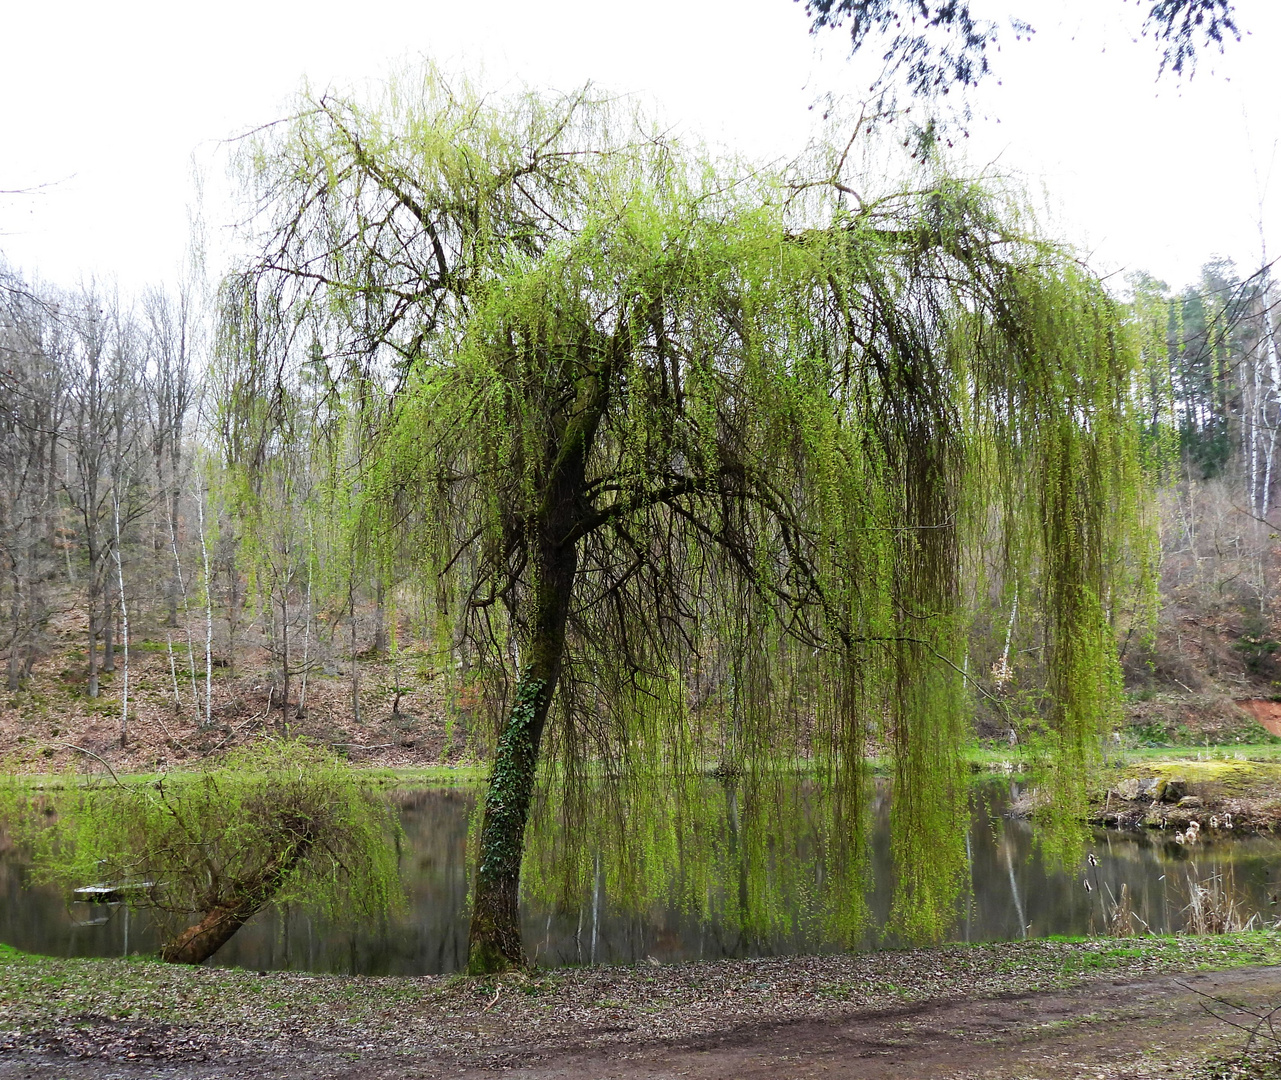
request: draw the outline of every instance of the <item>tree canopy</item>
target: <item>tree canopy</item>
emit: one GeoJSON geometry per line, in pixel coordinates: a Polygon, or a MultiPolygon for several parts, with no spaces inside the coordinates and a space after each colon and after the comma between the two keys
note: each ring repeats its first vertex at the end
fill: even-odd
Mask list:
{"type": "Polygon", "coordinates": [[[260,256],[224,290],[227,317],[238,329],[226,363],[251,362],[255,326],[286,322],[263,369],[284,373],[259,404],[286,417],[290,395],[314,402],[318,445],[337,462],[336,505],[352,508],[353,550],[388,565],[410,551],[446,646],[490,706],[493,767],[479,838],[471,937],[473,971],[522,962],[517,890],[531,805],[540,778],[579,838],[602,773],[679,798],[683,780],[713,765],[749,783],[806,758],[840,824],[832,835],[856,905],[866,859],[867,757],[875,745],[892,761],[897,925],[917,937],[945,928],[964,870],[965,627],[989,588],[1036,592],[1045,621],[1058,793],[1075,808],[1094,734],[1115,701],[1115,650],[1110,624],[1127,563],[1118,556],[1141,515],[1141,448],[1132,393],[1137,355],[1103,286],[983,187],[933,170],[908,189],[855,197],[839,148],[824,147],[782,171],[714,159],[652,131],[639,116],[594,95],[487,97],[431,73],[391,85],[377,102],[308,97],[292,119],[261,134],[245,156],[258,205],[260,256]]]}
{"type": "MultiPolygon", "coordinates": [[[[852,52],[867,48],[883,48],[887,75],[901,71],[912,94],[947,93],[953,86],[973,86],[991,71],[989,56],[998,45],[1002,29],[998,23],[975,15],[969,0],[804,0],[813,32],[849,26],[852,52]]],[[[1192,74],[1199,54],[1205,47],[1222,47],[1227,39],[1240,37],[1232,0],[1148,0],[1141,33],[1151,35],[1161,50],[1160,71],[1192,74]]],[[[1029,37],[1036,31],[1028,21],[1011,14],[1007,25],[1017,38],[1029,37]]]]}

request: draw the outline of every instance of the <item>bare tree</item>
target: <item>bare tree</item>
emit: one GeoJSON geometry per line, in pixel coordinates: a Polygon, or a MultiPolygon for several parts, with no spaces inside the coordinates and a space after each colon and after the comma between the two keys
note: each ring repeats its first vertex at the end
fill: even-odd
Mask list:
{"type": "MultiPolygon", "coordinates": [[[[184,443],[187,421],[195,402],[197,386],[192,358],[198,343],[198,329],[191,289],[180,288],[173,294],[154,288],[144,299],[147,361],[144,376],[145,397],[152,434],[151,446],[159,509],[166,519],[166,526],[161,532],[163,545],[177,555],[176,536],[179,529],[181,492],[187,479],[184,443]]],[[[178,600],[185,592],[181,559],[176,557],[165,587],[167,626],[176,626],[178,600]]]]}
{"type": "Polygon", "coordinates": [[[49,586],[57,573],[57,492],[52,478],[57,475],[58,440],[65,407],[64,386],[57,367],[51,363],[46,348],[62,329],[47,309],[21,282],[0,271],[6,286],[0,290],[0,574],[0,602],[3,606],[4,627],[0,634],[0,654],[6,658],[6,687],[16,690],[29,675],[40,653],[50,610],[49,586]]]}
{"type": "MultiPolygon", "coordinates": [[[[117,536],[126,537],[131,526],[149,510],[151,494],[145,481],[146,458],[150,451],[143,402],[143,370],[140,336],[134,323],[115,301],[109,304],[90,288],[68,303],[67,317],[72,329],[67,348],[60,358],[68,388],[68,415],[65,429],[68,469],[61,483],[79,527],[87,561],[85,596],[88,621],[88,660],[87,693],[91,698],[100,695],[97,641],[111,634],[111,618],[120,598],[108,596],[108,576],[114,560],[117,536]]],[[[124,577],[118,576],[117,592],[124,577]]]]}

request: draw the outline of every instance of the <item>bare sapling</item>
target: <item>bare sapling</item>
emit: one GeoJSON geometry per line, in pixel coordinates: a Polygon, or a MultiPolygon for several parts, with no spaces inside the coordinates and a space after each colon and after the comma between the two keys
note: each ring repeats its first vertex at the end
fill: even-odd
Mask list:
{"type": "MultiPolygon", "coordinates": [[[[199,715],[200,705],[194,654],[194,645],[190,621],[190,599],[177,542],[177,533],[175,525],[177,496],[175,496],[175,513],[167,517],[169,527],[170,545],[175,565],[175,579],[183,605],[183,626],[187,647],[187,654],[193,705],[199,715]]],[[[179,701],[175,674],[175,700],[179,701]]],[[[177,706],[181,709],[180,700],[177,706]]],[[[172,643],[170,649],[172,655],[172,643]]]]}
{"type": "Polygon", "coordinates": [[[121,553],[120,517],[118,491],[113,496],[114,512],[115,540],[113,551],[117,577],[118,601],[122,630],[123,672],[121,703],[121,717],[120,744],[122,748],[128,744],[128,706],[130,667],[129,628],[121,553]]]}
{"type": "Polygon", "coordinates": [[[307,566],[306,608],[305,619],[302,668],[300,675],[300,687],[299,700],[295,715],[299,720],[305,716],[306,697],[308,676],[310,668],[310,644],[312,620],[312,563],[309,555],[307,566]]]}

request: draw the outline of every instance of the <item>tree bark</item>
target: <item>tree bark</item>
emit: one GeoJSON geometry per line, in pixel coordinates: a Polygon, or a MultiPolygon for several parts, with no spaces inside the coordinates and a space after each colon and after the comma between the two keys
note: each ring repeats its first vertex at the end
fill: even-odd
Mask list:
{"type": "Polygon", "coordinates": [[[161,958],[167,962],[197,965],[212,957],[263,905],[259,903],[243,903],[235,906],[216,908],[209,912],[198,922],[182,931],[175,939],[161,947],[161,958]]]}
{"type": "Polygon", "coordinates": [[[91,698],[97,698],[99,694],[99,681],[97,661],[97,640],[99,632],[96,607],[91,596],[88,608],[88,662],[87,695],[91,698]]]}
{"type": "Polygon", "coordinates": [[[102,624],[103,642],[103,655],[101,671],[111,673],[115,671],[115,643],[116,639],[115,620],[116,616],[114,603],[108,599],[102,624]]]}
{"type": "Polygon", "coordinates": [[[315,841],[315,834],[304,831],[294,845],[247,881],[237,881],[223,892],[198,922],[189,927],[161,947],[161,959],[173,963],[200,964],[212,956],[250,919],[273,899],[288,875],[308,856],[315,841]]]}
{"type": "Polygon", "coordinates": [[[181,575],[181,563],[177,556],[176,536],[179,523],[180,493],[176,483],[178,468],[178,453],[174,454],[173,474],[175,479],[173,490],[166,494],[164,512],[168,520],[168,526],[175,557],[174,570],[169,576],[166,588],[167,611],[165,626],[174,629],[178,625],[177,618],[179,595],[185,596],[185,589],[181,575]]]}
{"type": "Polygon", "coordinates": [[[375,633],[373,647],[374,654],[380,657],[386,655],[388,648],[388,638],[386,624],[385,595],[385,584],[380,576],[377,581],[375,593],[375,633]]]}
{"type": "Polygon", "coordinates": [[[10,615],[11,633],[11,641],[10,650],[7,662],[7,675],[6,686],[9,691],[14,691],[18,689],[20,684],[20,672],[22,668],[18,644],[21,633],[21,612],[16,597],[11,605],[10,615]]]}
{"type": "Polygon", "coordinates": [[[288,581],[282,586],[281,603],[281,640],[282,662],[282,690],[281,711],[278,729],[283,736],[287,732],[288,720],[288,707],[290,687],[290,659],[288,629],[288,581]]]}
{"type": "Polygon", "coordinates": [[[547,449],[547,484],[537,512],[538,527],[532,553],[535,594],[527,663],[518,678],[515,699],[498,742],[483,814],[470,930],[468,971],[476,975],[524,966],[518,905],[524,838],[537,771],[539,749],[548,711],[561,672],[569,612],[578,559],[577,537],[593,511],[586,497],[586,464],[609,397],[614,351],[610,348],[604,362],[579,382],[573,405],[565,412],[547,449]]]}
{"type": "Polygon", "coordinates": [[[236,674],[236,645],[240,599],[240,588],[239,575],[234,552],[229,555],[227,564],[229,583],[228,620],[229,647],[228,652],[228,670],[231,675],[236,674]]]}
{"type": "Polygon", "coordinates": [[[350,637],[351,669],[351,697],[353,722],[358,726],[361,722],[361,716],[359,686],[359,674],[356,637],[356,620],[352,579],[349,577],[348,585],[349,595],[350,637]]]}
{"type": "Polygon", "coordinates": [[[518,905],[520,871],[524,847],[524,837],[536,776],[539,748],[551,699],[560,673],[571,592],[577,563],[577,548],[544,546],[540,553],[535,625],[530,643],[530,659],[518,681],[513,705],[500,737],[488,787],[481,831],[469,941],[469,973],[482,974],[524,966],[518,905]]]}

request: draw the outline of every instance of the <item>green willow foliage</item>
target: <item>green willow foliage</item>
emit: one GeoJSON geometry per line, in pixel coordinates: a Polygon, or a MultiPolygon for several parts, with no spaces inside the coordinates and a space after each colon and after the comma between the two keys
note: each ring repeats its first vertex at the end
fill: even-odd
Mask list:
{"type": "MultiPolygon", "coordinates": [[[[168,950],[181,939],[193,916],[225,915],[225,938],[267,903],[292,903],[341,919],[379,919],[403,904],[395,842],[400,830],[389,804],[364,788],[349,766],[327,753],[298,743],[266,741],[233,753],[201,769],[168,773],[158,781],[84,784],[71,774],[65,784],[35,796],[37,816],[10,804],[4,816],[9,821],[35,823],[19,830],[33,849],[36,877],[70,889],[99,882],[140,886],[125,893],[126,900],[157,913],[168,950]]],[[[8,803],[22,802],[19,782],[8,785],[8,803]]]]}
{"type": "Polygon", "coordinates": [[[802,761],[816,779],[805,795],[823,810],[836,907],[859,911],[867,873],[868,753],[880,747],[892,761],[897,930],[920,939],[944,933],[965,878],[966,794],[958,752],[967,730],[966,635],[972,611],[965,575],[983,563],[1041,598],[1053,703],[1050,784],[1064,814],[1079,812],[1096,734],[1114,711],[1119,687],[1111,618],[1124,591],[1146,483],[1138,405],[1139,351],[1103,286],[984,187],[935,170],[910,189],[860,201],[823,147],[787,169],[752,168],[711,158],[648,129],[640,118],[591,95],[485,97],[432,73],[391,85],[376,103],[308,97],[290,122],[266,131],[245,156],[258,208],[262,255],[241,280],[241,303],[292,319],[295,369],[327,387],[314,429],[335,462],[333,497],[354,522],[353,549],[384,566],[411,560],[446,646],[483,691],[494,734],[538,697],[516,695],[524,671],[553,673],[546,733],[533,717],[545,812],[563,816],[568,846],[556,860],[583,884],[601,823],[599,776],[613,777],[615,833],[655,850],[685,843],[710,764],[736,779],[740,835],[756,845],[772,816],[791,813],[780,779],[802,761]],[[644,835],[657,802],[675,808],[675,823],[662,838],[644,835]],[[543,633],[567,594],[561,638],[543,633]]]}
{"type": "MultiPolygon", "coordinates": [[[[600,889],[613,910],[643,912],[657,906],[674,907],[707,923],[715,923],[751,942],[765,942],[801,929],[818,940],[855,948],[865,937],[874,858],[866,848],[850,858],[851,823],[833,815],[831,796],[805,775],[773,772],[766,783],[759,777],[680,777],[678,793],[668,785],[621,780],[621,791],[602,784],[596,802],[585,806],[587,828],[574,837],[556,828],[534,828],[529,839],[522,879],[523,894],[565,911],[581,910],[600,889]]],[[[554,794],[548,793],[549,804],[538,808],[535,822],[559,813],[554,794]]]]}

